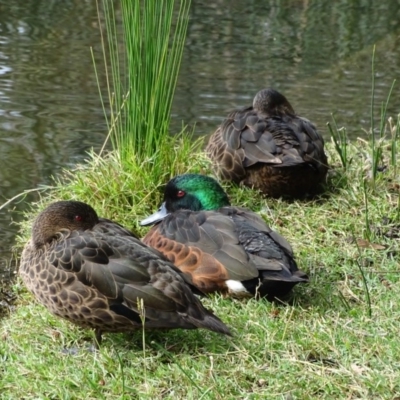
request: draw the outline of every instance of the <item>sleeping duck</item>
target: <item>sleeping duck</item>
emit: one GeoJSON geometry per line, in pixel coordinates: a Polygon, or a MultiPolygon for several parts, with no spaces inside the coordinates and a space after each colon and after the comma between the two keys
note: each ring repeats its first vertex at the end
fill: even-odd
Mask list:
{"type": "Polygon", "coordinates": [[[95,329],[97,342],[101,343],[101,332],[118,332],[146,328],[181,328],[186,329],[203,328],[229,335],[229,330],[216,316],[204,308],[192,290],[197,291],[190,281],[190,277],[184,275],[171,263],[157,251],[146,246],[130,232],[115,222],[99,217],[91,206],[77,201],[59,201],[50,205],[38,215],[33,224],[32,236],[22,252],[20,274],[27,287],[44,306],[54,314],[82,327],[95,329]]]}
{"type": "Polygon", "coordinates": [[[291,105],[283,95],[274,89],[268,88],[258,92],[253,101],[253,106],[239,110],[231,112],[210,138],[205,151],[212,161],[215,172],[221,179],[228,180],[261,190],[266,195],[272,197],[302,197],[318,192],[325,181],[328,169],[327,158],[324,151],[324,140],[310,121],[295,114],[291,105]]]}
{"type": "Polygon", "coordinates": [[[246,296],[261,296],[271,300],[286,296],[297,283],[309,281],[307,275],[298,269],[291,246],[281,235],[269,228],[260,216],[250,210],[231,206],[227,195],[216,180],[207,176],[195,174],[178,175],[167,183],[164,194],[164,202],[158,211],[141,222],[142,225],[155,224],[142,240],[146,244],[160,251],[183,272],[190,277],[192,282],[202,291],[208,293],[217,291],[239,297],[246,296]]]}

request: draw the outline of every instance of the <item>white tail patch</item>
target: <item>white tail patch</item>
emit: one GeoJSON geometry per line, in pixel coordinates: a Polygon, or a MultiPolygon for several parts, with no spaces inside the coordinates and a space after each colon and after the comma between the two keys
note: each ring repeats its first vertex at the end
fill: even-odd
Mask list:
{"type": "Polygon", "coordinates": [[[241,295],[249,295],[249,293],[244,286],[240,281],[232,280],[226,280],[225,282],[228,289],[232,294],[241,295]]]}

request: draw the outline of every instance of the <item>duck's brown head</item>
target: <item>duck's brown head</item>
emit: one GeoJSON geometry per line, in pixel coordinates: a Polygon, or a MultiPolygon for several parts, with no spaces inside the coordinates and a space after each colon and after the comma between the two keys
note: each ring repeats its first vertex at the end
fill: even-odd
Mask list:
{"type": "Polygon", "coordinates": [[[295,115],[294,110],[289,102],[284,95],[275,90],[271,88],[267,88],[259,91],[254,98],[253,103],[253,108],[260,113],[268,117],[284,115],[284,114],[295,115]]]}
{"type": "Polygon", "coordinates": [[[32,231],[32,238],[35,248],[39,248],[47,243],[51,242],[61,230],[82,230],[82,231],[93,228],[99,221],[99,219],[95,211],[92,207],[85,203],[77,201],[59,201],[51,204],[38,215],[33,224],[32,231]]]}

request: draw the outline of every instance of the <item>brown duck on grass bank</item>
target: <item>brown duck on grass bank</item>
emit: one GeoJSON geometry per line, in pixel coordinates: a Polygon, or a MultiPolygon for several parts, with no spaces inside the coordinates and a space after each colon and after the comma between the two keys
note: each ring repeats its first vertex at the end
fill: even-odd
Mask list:
{"type": "Polygon", "coordinates": [[[308,281],[307,275],[298,269],[291,247],[283,237],[269,228],[258,214],[242,208],[230,206],[227,195],[217,181],[204,175],[188,174],[177,176],[168,182],[164,193],[164,202],[159,211],[142,221],[142,225],[156,224],[143,239],[144,243],[160,251],[183,272],[191,277],[192,282],[203,292],[212,292],[217,291],[237,296],[259,295],[270,300],[287,296],[295,284],[308,281]]]}
{"type": "Polygon", "coordinates": [[[21,276],[27,287],[44,306],[54,314],[70,321],[82,327],[95,329],[97,342],[101,343],[101,332],[119,332],[145,328],[187,329],[202,328],[230,335],[229,330],[217,317],[203,307],[199,299],[193,294],[190,280],[157,251],[148,247],[138,240],[132,233],[113,221],[98,217],[94,209],[85,203],[74,201],[60,201],[52,204],[39,214],[33,225],[32,237],[23,250],[20,269],[21,276]]]}
{"type": "Polygon", "coordinates": [[[311,122],[306,119],[296,115],[291,105],[285,97],[276,90],[270,88],[259,91],[256,95],[253,102],[253,106],[231,112],[210,138],[206,148],[206,152],[212,161],[216,174],[222,179],[228,180],[258,189],[270,197],[295,197],[300,198],[310,194],[314,194],[320,190],[320,184],[324,183],[328,171],[327,158],[324,152],[324,142],[322,137],[311,122]]]}

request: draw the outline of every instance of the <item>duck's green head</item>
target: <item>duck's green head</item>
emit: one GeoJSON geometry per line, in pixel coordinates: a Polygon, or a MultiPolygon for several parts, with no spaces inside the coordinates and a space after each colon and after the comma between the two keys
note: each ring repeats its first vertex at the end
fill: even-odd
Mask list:
{"type": "Polygon", "coordinates": [[[230,204],[227,194],[216,180],[208,176],[197,174],[186,174],[177,176],[170,180],[165,189],[164,196],[164,200],[166,204],[166,208],[168,212],[173,212],[182,209],[188,209],[193,211],[208,210],[214,210],[230,204]]]}
{"type": "Polygon", "coordinates": [[[230,205],[228,197],[218,182],[214,179],[205,175],[195,174],[179,175],[170,180],[166,186],[164,193],[164,202],[157,212],[141,222],[142,226],[156,223],[170,213],[183,209],[194,211],[209,210],[215,210],[221,207],[230,205]]]}

